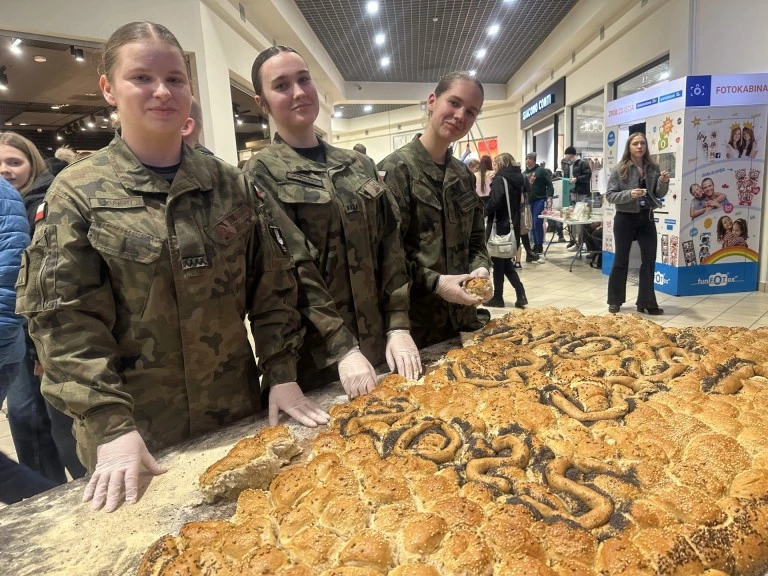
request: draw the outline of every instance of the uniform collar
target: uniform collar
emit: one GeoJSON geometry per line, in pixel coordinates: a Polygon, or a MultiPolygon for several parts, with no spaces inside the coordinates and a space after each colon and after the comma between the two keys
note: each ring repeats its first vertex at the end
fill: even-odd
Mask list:
{"type": "Polygon", "coordinates": [[[326,158],[326,165],[321,164],[307,159],[300,155],[294,148],[289,145],[276,133],[273,140],[273,145],[278,156],[285,162],[290,165],[291,169],[298,171],[321,172],[325,173],[329,170],[347,166],[359,161],[356,155],[347,151],[334,147],[318,137],[318,143],[324,147],[326,158]]]}
{"type": "Polygon", "coordinates": [[[420,139],[421,134],[417,134],[410,143],[409,145],[416,154],[416,158],[424,172],[434,180],[440,182],[447,178],[450,172],[452,173],[456,171],[452,161],[454,159],[450,149],[446,149],[445,166],[445,173],[439,168],[433,160],[420,139]]]}
{"type": "MultiPolygon", "coordinates": [[[[108,159],[123,187],[131,191],[154,193],[161,191],[170,191],[171,185],[165,180],[142,164],[117,132],[114,138],[107,148],[108,159]]],[[[202,154],[195,152],[185,144],[182,149],[181,163],[172,187],[174,195],[192,190],[211,190],[213,186],[212,178],[205,162],[198,162],[202,154]]]]}

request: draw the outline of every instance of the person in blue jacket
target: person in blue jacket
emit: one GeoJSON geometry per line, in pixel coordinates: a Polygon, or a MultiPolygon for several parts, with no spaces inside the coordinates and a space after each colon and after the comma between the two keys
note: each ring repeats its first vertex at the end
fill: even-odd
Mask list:
{"type": "MultiPolygon", "coordinates": [[[[16,292],[15,285],[19,270],[23,250],[30,242],[29,226],[26,211],[21,197],[15,188],[4,179],[0,177],[0,405],[5,399],[9,385],[15,378],[26,355],[25,329],[23,318],[15,313],[16,292]]],[[[0,453],[0,502],[11,504],[54,487],[56,483],[27,467],[14,461],[5,454],[0,453]]]]}

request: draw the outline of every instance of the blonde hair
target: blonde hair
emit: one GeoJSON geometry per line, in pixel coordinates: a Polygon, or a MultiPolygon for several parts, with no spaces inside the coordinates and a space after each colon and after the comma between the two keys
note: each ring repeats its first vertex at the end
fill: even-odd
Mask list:
{"type": "Polygon", "coordinates": [[[496,158],[496,162],[499,168],[509,166],[516,166],[517,162],[511,154],[507,153],[499,153],[496,158]]]}
{"type": "Polygon", "coordinates": [[[27,159],[31,166],[30,176],[27,182],[18,191],[23,197],[32,186],[39,176],[47,170],[44,160],[42,156],[34,144],[22,135],[12,132],[0,132],[0,145],[8,145],[20,151],[27,159]]]}

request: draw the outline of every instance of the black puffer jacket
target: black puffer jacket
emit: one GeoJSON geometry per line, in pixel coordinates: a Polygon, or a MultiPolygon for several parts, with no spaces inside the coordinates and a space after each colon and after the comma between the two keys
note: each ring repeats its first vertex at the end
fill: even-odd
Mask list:
{"type": "Polygon", "coordinates": [[[42,172],[35,181],[32,186],[24,195],[23,200],[30,226],[30,234],[33,235],[35,226],[35,217],[37,209],[44,199],[45,195],[53,180],[54,176],[49,172],[42,172]]]}
{"type": "Polygon", "coordinates": [[[504,180],[506,180],[509,192],[509,201],[512,214],[512,225],[519,225],[519,214],[523,194],[530,190],[530,185],[526,177],[524,177],[519,166],[506,166],[497,172],[491,184],[491,188],[488,202],[485,208],[487,218],[486,229],[486,238],[490,237],[491,227],[496,221],[496,232],[501,235],[508,234],[510,230],[510,215],[508,211],[505,193],[504,180]]]}

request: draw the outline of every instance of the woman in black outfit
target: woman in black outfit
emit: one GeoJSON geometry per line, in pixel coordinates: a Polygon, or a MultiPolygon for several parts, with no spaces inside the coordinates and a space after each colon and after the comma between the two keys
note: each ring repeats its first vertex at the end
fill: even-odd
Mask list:
{"type": "Polygon", "coordinates": [[[608,301],[610,313],[617,313],[626,299],[626,287],[630,250],[633,239],[637,240],[641,253],[641,266],[639,276],[639,286],[636,304],[638,311],[653,315],[662,315],[664,310],[658,307],[653,284],[657,246],[657,236],[653,210],[662,206],[659,199],[667,194],[670,179],[667,171],[660,171],[658,166],[650,159],[645,134],[638,132],[629,135],[621,161],[612,171],[607,187],[606,200],[615,205],[614,230],[615,258],[608,282],[608,301]]]}
{"type": "MultiPolygon", "coordinates": [[[[502,235],[508,234],[510,230],[510,222],[514,229],[518,246],[521,240],[520,231],[520,214],[521,200],[528,180],[522,175],[520,167],[509,153],[502,153],[497,156],[496,163],[498,170],[492,182],[489,198],[485,208],[487,217],[486,232],[486,240],[490,235],[492,227],[495,221],[497,234],[502,235]],[[507,202],[504,183],[506,180],[509,196],[509,207],[512,213],[511,222],[507,202]]],[[[516,297],[515,307],[524,308],[528,303],[523,285],[515,269],[511,258],[491,258],[493,265],[494,295],[487,305],[493,307],[504,307],[503,294],[504,277],[506,276],[515,289],[516,297]]],[[[529,242],[525,236],[523,240],[528,255],[532,254],[529,242]]]]}

